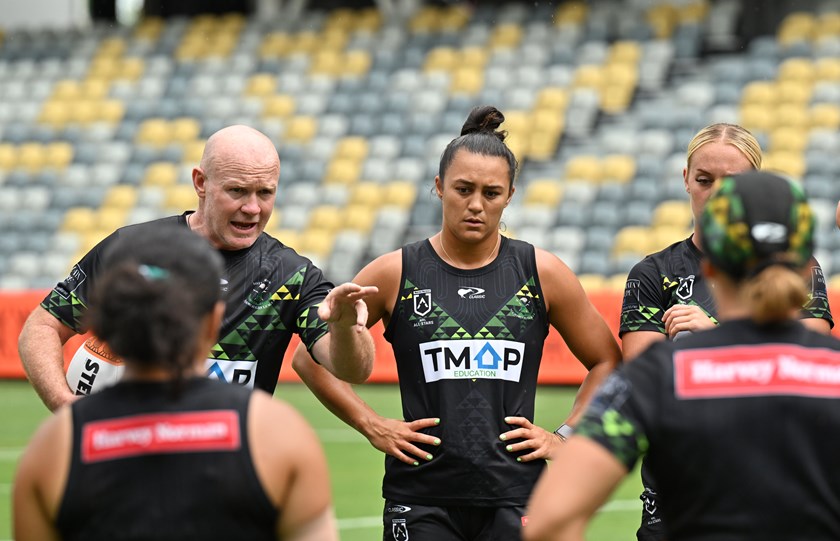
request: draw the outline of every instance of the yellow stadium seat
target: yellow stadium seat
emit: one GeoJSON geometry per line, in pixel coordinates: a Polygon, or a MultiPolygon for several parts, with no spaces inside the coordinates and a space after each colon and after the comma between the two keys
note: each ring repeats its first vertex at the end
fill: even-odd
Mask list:
{"type": "Polygon", "coordinates": [[[802,153],[779,151],[781,152],[770,152],[766,154],[762,165],[762,169],[783,174],[795,179],[801,179],[806,170],[806,162],[802,153]]]}
{"type": "Polygon", "coordinates": [[[183,146],[183,150],[182,163],[198,167],[200,163],[206,143],[206,140],[196,140],[187,142],[183,146]]]}
{"type": "Polygon", "coordinates": [[[438,31],[449,32],[461,30],[469,21],[470,17],[470,13],[466,7],[461,5],[456,4],[446,9],[441,10],[438,21],[438,31]]]}
{"type": "Polygon", "coordinates": [[[295,249],[298,249],[300,236],[299,232],[293,229],[283,228],[278,229],[273,229],[268,233],[277,239],[282,243],[295,249]]]}
{"type": "Polygon", "coordinates": [[[134,186],[126,184],[120,184],[111,187],[108,191],[102,203],[102,208],[114,208],[121,209],[126,211],[132,209],[136,204],[138,198],[136,189],[134,186]]]}
{"type": "Polygon", "coordinates": [[[276,95],[272,96],[268,96],[264,101],[263,117],[273,117],[286,118],[294,114],[296,107],[294,97],[289,95],[276,95]]]}
{"type": "Polygon", "coordinates": [[[360,182],[353,187],[348,203],[348,205],[360,205],[372,208],[379,208],[383,203],[384,195],[382,187],[378,184],[371,182],[360,182]]]}
{"type": "Polygon", "coordinates": [[[311,31],[302,31],[290,37],[289,43],[285,54],[295,54],[293,53],[310,54],[320,49],[321,49],[321,36],[315,32],[311,31]]]}
{"type": "Polygon", "coordinates": [[[176,143],[187,143],[196,140],[200,134],[201,126],[198,120],[188,117],[182,117],[171,121],[169,126],[170,136],[170,141],[176,143]]]}
{"type": "Polygon", "coordinates": [[[638,63],[641,57],[641,47],[639,43],[635,41],[626,40],[615,42],[610,48],[607,61],[609,63],[629,63],[634,64],[638,63]]]}
{"type": "Polygon", "coordinates": [[[465,68],[458,68],[454,70],[451,81],[450,92],[454,94],[458,93],[471,95],[477,94],[484,87],[484,79],[483,70],[466,66],[465,68]]]}
{"type": "Polygon", "coordinates": [[[63,80],[60,80],[55,83],[52,98],[55,100],[74,101],[82,97],[81,86],[78,81],[70,79],[63,80]]]}
{"type": "Polygon", "coordinates": [[[334,232],[340,228],[343,224],[342,209],[334,205],[319,205],[310,210],[307,229],[319,229],[334,232]]]}
{"type": "Polygon", "coordinates": [[[679,5],[677,13],[678,13],[677,17],[680,24],[685,24],[687,23],[696,24],[704,22],[708,12],[709,7],[707,1],[696,1],[685,5],[679,5]]]}
{"type": "Polygon", "coordinates": [[[96,52],[96,57],[117,57],[122,55],[126,49],[126,45],[124,40],[118,37],[103,38],[96,52]]]}
{"type": "Polygon", "coordinates": [[[175,184],[166,189],[163,202],[163,207],[178,212],[185,210],[196,209],[199,201],[199,199],[192,184],[175,184]]]}
{"type": "Polygon", "coordinates": [[[593,274],[582,274],[578,276],[579,283],[587,293],[599,292],[604,290],[606,285],[606,279],[603,275],[593,274]]]}
{"type": "Polygon", "coordinates": [[[121,61],[116,77],[119,79],[131,81],[136,81],[140,79],[145,70],[145,64],[141,58],[135,58],[125,58],[121,61]]]}
{"type": "Polygon", "coordinates": [[[355,24],[355,30],[364,32],[373,33],[379,30],[382,24],[382,15],[378,9],[371,8],[361,10],[357,15],[357,18],[355,24]]]}
{"type": "Polygon", "coordinates": [[[539,161],[545,161],[551,159],[556,155],[560,137],[558,133],[539,130],[535,130],[530,135],[527,145],[527,149],[525,157],[539,161]]]}
{"type": "Polygon", "coordinates": [[[488,44],[490,48],[513,48],[518,46],[522,38],[522,28],[519,24],[513,23],[503,23],[496,26],[491,35],[488,44]]]}
{"type": "Polygon", "coordinates": [[[781,24],[777,33],[777,40],[781,45],[786,46],[798,41],[811,41],[816,25],[816,20],[814,14],[803,12],[794,12],[785,17],[781,24]]]}
{"type": "Polygon", "coordinates": [[[291,45],[291,37],[284,32],[273,32],[268,34],[264,37],[259,50],[260,56],[267,58],[285,56],[291,45]]]}
{"type": "Polygon", "coordinates": [[[689,228],[692,222],[693,218],[690,205],[687,201],[675,200],[666,200],[657,205],[654,211],[651,223],[651,227],[675,227],[683,229],[689,228]]]}
{"type": "Polygon", "coordinates": [[[57,128],[64,126],[70,120],[71,114],[70,108],[73,106],[67,102],[54,99],[44,103],[38,118],[39,122],[47,124],[57,128]]]}
{"type": "Polygon", "coordinates": [[[126,224],[127,211],[125,209],[110,207],[98,209],[95,214],[95,220],[96,220],[94,228],[98,230],[114,231],[126,224]]]}
{"type": "Polygon", "coordinates": [[[596,156],[584,155],[571,158],[566,164],[564,176],[566,181],[577,181],[581,180],[589,182],[600,182],[602,175],[602,166],[601,161],[596,156]]]}
{"type": "Polygon", "coordinates": [[[689,228],[666,226],[658,226],[651,229],[651,241],[648,247],[651,252],[659,251],[669,246],[686,238],[691,234],[689,228]]]}
{"type": "Polygon", "coordinates": [[[339,52],[344,51],[349,40],[349,36],[348,32],[342,29],[325,29],[320,36],[320,45],[319,50],[331,50],[339,52]]]}
{"type": "Polygon", "coordinates": [[[795,103],[785,103],[777,106],[773,110],[775,117],[775,126],[780,127],[786,127],[798,129],[808,129],[811,119],[806,104],[795,103]]]}
{"type": "Polygon", "coordinates": [[[569,102],[569,93],[567,89],[560,87],[545,87],[538,92],[535,108],[541,110],[548,110],[565,111],[569,102]]]}
{"type": "Polygon", "coordinates": [[[576,88],[592,88],[596,89],[601,87],[604,83],[604,76],[603,67],[598,65],[585,64],[578,67],[574,75],[572,86],[576,88]]]}
{"type": "Polygon", "coordinates": [[[344,210],[342,228],[361,232],[366,234],[371,231],[375,223],[377,213],[367,206],[363,205],[350,205],[344,210]]]}
{"type": "Polygon", "coordinates": [[[352,184],[358,181],[362,170],[362,164],[361,160],[337,158],[330,161],[324,178],[324,182],[330,184],[352,184]]]}
{"type": "Polygon", "coordinates": [[[93,209],[86,207],[72,207],[66,211],[61,229],[62,231],[71,232],[82,234],[90,231],[94,229],[96,222],[96,215],[93,209]]]}
{"type": "Polygon", "coordinates": [[[297,251],[306,254],[311,254],[322,258],[327,256],[332,250],[334,242],[334,232],[323,229],[307,229],[298,236],[298,244],[297,251]]]}
{"type": "Polygon", "coordinates": [[[834,12],[823,12],[818,18],[816,22],[815,34],[814,38],[819,39],[822,37],[835,37],[840,36],[840,12],[832,11],[834,12]]]}
{"type": "Polygon", "coordinates": [[[0,143],[0,170],[11,170],[17,166],[18,153],[17,146],[6,143],[0,143]]]}
{"type": "Polygon", "coordinates": [[[535,132],[546,132],[558,137],[563,133],[565,126],[565,120],[564,111],[547,109],[535,109],[533,117],[533,122],[531,126],[535,132]]]}
{"type": "Polygon", "coordinates": [[[461,49],[459,61],[461,66],[473,68],[478,68],[482,69],[485,68],[488,61],[488,51],[484,47],[474,46],[469,46],[461,49]]]}
{"type": "Polygon", "coordinates": [[[614,63],[603,66],[603,83],[605,87],[614,85],[621,86],[635,87],[638,81],[639,75],[639,71],[636,65],[629,63],[614,63]]]}
{"type": "Polygon", "coordinates": [[[69,107],[70,114],[69,121],[84,125],[90,124],[97,119],[98,111],[98,103],[92,100],[80,99],[71,104],[69,107]]]}
{"type": "Polygon", "coordinates": [[[342,74],[346,75],[353,76],[364,76],[369,72],[372,64],[372,59],[370,53],[364,50],[352,50],[344,53],[342,74]]]}
{"type": "Polygon", "coordinates": [[[747,129],[754,132],[765,132],[771,129],[776,125],[775,121],[775,117],[772,113],[772,106],[760,104],[743,105],[740,110],[740,117],[738,123],[747,129]]]}
{"type": "Polygon", "coordinates": [[[58,141],[46,145],[45,150],[45,165],[48,167],[61,170],[67,167],[72,162],[74,155],[74,148],[69,142],[58,141]]]}
{"type": "Polygon", "coordinates": [[[791,81],[811,84],[815,77],[815,67],[810,59],[802,58],[791,58],[781,62],[778,69],[777,76],[777,81],[791,81]]]}
{"type": "Polygon", "coordinates": [[[317,132],[317,123],[316,119],[310,116],[296,116],[291,118],[288,122],[284,136],[288,141],[307,142],[313,138],[317,132]]]}
{"type": "Polygon", "coordinates": [[[787,81],[782,81],[777,84],[777,99],[779,104],[793,104],[804,105],[808,104],[813,93],[813,87],[812,83],[789,80],[787,81]]]}
{"type": "MultiPolygon", "coordinates": [[[[94,227],[93,229],[80,233],[79,237],[81,241],[80,246],[83,252],[86,253],[99,243],[110,234],[114,231],[113,230],[99,229],[94,227]]],[[[73,259],[77,261],[79,259],[73,259]]]]}
{"type": "Polygon", "coordinates": [[[508,131],[511,135],[521,135],[529,132],[533,124],[533,117],[529,112],[514,110],[504,112],[505,120],[500,127],[500,129],[508,131]]]}
{"type": "Polygon", "coordinates": [[[245,96],[266,97],[275,93],[277,86],[277,82],[276,78],[273,74],[263,73],[257,73],[249,78],[246,84],[245,91],[245,96]]]}
{"type": "Polygon", "coordinates": [[[30,171],[37,171],[43,168],[47,159],[46,150],[44,146],[39,143],[23,143],[18,148],[18,166],[26,169],[30,171]]]}
{"type": "Polygon", "coordinates": [[[805,128],[785,127],[779,127],[770,132],[770,143],[768,151],[776,152],[778,151],[800,153],[804,151],[808,144],[808,132],[805,128]]]}
{"type": "Polygon", "coordinates": [[[631,181],[635,175],[636,169],[635,159],[629,155],[608,155],[602,160],[601,169],[601,179],[607,181],[625,183],[631,181]]]}
{"type": "Polygon", "coordinates": [[[90,77],[80,83],[79,90],[80,93],[78,98],[99,101],[107,98],[111,85],[109,80],[92,77],[90,77]]]}
{"type": "Polygon", "coordinates": [[[425,72],[440,71],[444,71],[449,72],[460,66],[460,56],[458,51],[452,47],[444,46],[440,46],[434,48],[427,53],[423,68],[425,72]]]}
{"type": "Polygon", "coordinates": [[[555,13],[554,19],[556,26],[569,25],[580,26],[586,19],[588,15],[588,7],[586,3],[580,0],[575,0],[560,4],[555,13]]]}
{"type": "Polygon", "coordinates": [[[141,183],[146,186],[161,186],[166,187],[173,186],[177,183],[178,173],[176,166],[168,162],[156,162],[149,165],[146,170],[141,183]]]}
{"type": "Polygon", "coordinates": [[[120,74],[122,58],[107,57],[95,57],[91,62],[87,75],[87,78],[111,80],[118,78],[120,74]]]}
{"type": "Polygon", "coordinates": [[[600,106],[603,111],[610,114],[616,114],[625,112],[629,107],[632,101],[633,96],[635,92],[635,87],[630,85],[609,85],[604,87],[600,91],[600,106]]]}
{"type": "Polygon", "coordinates": [[[320,49],[314,56],[310,68],[310,74],[323,74],[337,76],[342,72],[344,57],[339,51],[330,49],[320,49]]]}
{"type": "Polygon", "coordinates": [[[347,159],[359,161],[365,159],[368,154],[368,143],[366,138],[355,136],[342,138],[338,143],[333,157],[337,159],[347,159]]]}
{"type": "Polygon", "coordinates": [[[672,35],[677,22],[678,12],[675,6],[670,4],[658,4],[648,10],[646,19],[654,32],[655,37],[659,39],[669,39],[672,35]]]}
{"type": "Polygon", "coordinates": [[[742,91],[742,98],[741,102],[742,106],[753,105],[761,105],[770,106],[775,105],[777,99],[777,88],[775,83],[764,81],[754,81],[746,84],[742,91]]]}
{"type": "Polygon", "coordinates": [[[808,112],[810,121],[808,125],[812,128],[821,128],[835,130],[840,129],[840,108],[837,104],[825,103],[819,103],[812,106],[808,112]]]}
{"type": "Polygon", "coordinates": [[[121,101],[114,99],[107,99],[99,102],[97,110],[96,120],[114,124],[121,122],[125,113],[125,105],[121,101]]]}
{"type": "Polygon", "coordinates": [[[653,252],[649,248],[652,243],[652,232],[651,228],[642,226],[625,226],[617,232],[613,245],[612,252],[612,257],[618,257],[626,255],[633,255],[640,257],[653,252]]]}
{"type": "Polygon", "coordinates": [[[535,179],[528,183],[525,190],[525,194],[523,201],[524,206],[537,205],[555,207],[559,205],[562,199],[563,191],[563,185],[559,179],[547,178],[549,179],[535,179]]]}
{"type": "Polygon", "coordinates": [[[139,127],[135,139],[135,143],[150,145],[158,147],[166,145],[170,142],[170,125],[167,120],[160,118],[152,118],[143,121],[139,127]]]}
{"type": "Polygon", "coordinates": [[[383,205],[396,206],[407,210],[412,208],[417,198],[417,185],[408,181],[393,181],[388,183],[384,187],[384,195],[383,205]]]}

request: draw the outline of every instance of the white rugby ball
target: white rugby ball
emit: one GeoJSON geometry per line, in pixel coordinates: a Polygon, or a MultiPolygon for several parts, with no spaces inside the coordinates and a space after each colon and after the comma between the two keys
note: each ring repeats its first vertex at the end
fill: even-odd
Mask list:
{"type": "Polygon", "coordinates": [[[116,383],[122,375],[124,368],[122,361],[114,356],[103,342],[94,337],[90,337],[79,347],[69,364],[66,374],[67,383],[76,395],[88,395],[99,391],[116,383]]]}

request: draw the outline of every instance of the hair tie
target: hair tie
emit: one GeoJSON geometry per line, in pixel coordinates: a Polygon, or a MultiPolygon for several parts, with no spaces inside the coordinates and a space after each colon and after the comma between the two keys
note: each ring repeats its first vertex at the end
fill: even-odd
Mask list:
{"type": "Polygon", "coordinates": [[[138,273],[150,282],[166,280],[170,274],[168,270],[155,266],[142,264],[138,266],[138,273]]]}

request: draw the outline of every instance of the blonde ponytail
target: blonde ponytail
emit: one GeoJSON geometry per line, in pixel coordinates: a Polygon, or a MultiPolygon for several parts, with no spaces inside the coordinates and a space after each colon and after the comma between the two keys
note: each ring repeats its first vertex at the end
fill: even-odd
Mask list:
{"type": "Polygon", "coordinates": [[[766,268],[755,276],[744,281],[740,290],[740,297],[749,309],[751,319],[757,323],[762,324],[784,321],[792,317],[792,312],[801,308],[808,301],[808,289],[802,276],[795,271],[785,266],[779,265],[773,265],[766,268]]]}

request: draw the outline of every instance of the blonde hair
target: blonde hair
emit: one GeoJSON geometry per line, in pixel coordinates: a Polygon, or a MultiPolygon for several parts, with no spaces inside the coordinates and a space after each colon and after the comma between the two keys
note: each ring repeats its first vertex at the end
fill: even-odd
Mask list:
{"type": "Polygon", "coordinates": [[[791,318],[791,312],[801,308],[808,299],[808,289],[802,276],[791,268],[780,265],[772,265],[763,270],[755,276],[744,281],[740,290],[741,301],[748,307],[751,319],[757,323],[762,324],[784,321],[791,318]]]}
{"type": "Polygon", "coordinates": [[[687,149],[687,164],[689,164],[694,153],[702,146],[711,142],[721,142],[732,145],[739,149],[750,162],[754,169],[760,169],[762,161],[762,151],[760,145],[754,136],[746,129],[738,125],[725,123],[717,123],[705,127],[696,134],[689,143],[687,149]]]}

